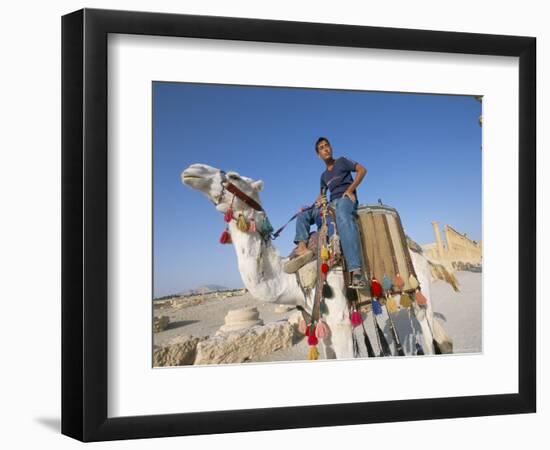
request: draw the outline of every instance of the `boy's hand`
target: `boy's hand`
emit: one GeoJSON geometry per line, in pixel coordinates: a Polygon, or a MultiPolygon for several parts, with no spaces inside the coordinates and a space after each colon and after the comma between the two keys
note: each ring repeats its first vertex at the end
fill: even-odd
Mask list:
{"type": "Polygon", "coordinates": [[[343,196],[347,196],[351,201],[355,203],[356,199],[355,195],[351,192],[345,191],[347,192],[344,192],[343,196]]]}
{"type": "Polygon", "coordinates": [[[315,204],[317,207],[321,207],[325,202],[326,204],[326,196],[325,196],[321,194],[316,198],[315,204]]]}

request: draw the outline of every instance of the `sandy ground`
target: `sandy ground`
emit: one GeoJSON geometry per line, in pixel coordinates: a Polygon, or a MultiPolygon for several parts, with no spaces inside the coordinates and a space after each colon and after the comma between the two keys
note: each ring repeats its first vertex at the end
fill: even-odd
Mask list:
{"type": "MultiPolygon", "coordinates": [[[[455,272],[460,284],[460,292],[454,292],[451,286],[441,281],[435,281],[432,285],[432,300],[435,317],[440,321],[448,335],[453,339],[454,353],[473,353],[482,351],[481,329],[482,317],[481,286],[482,274],[471,272],[455,272]]],[[[213,335],[224,323],[224,318],[229,310],[252,306],[256,306],[264,323],[287,319],[294,311],[281,313],[276,311],[276,305],[259,303],[248,294],[222,299],[206,298],[197,304],[178,309],[171,307],[155,308],[155,315],[167,315],[170,319],[169,327],[165,331],[154,334],[154,345],[160,345],[180,334],[199,336],[213,335]]],[[[411,354],[414,343],[414,336],[419,337],[419,328],[415,320],[411,321],[405,310],[392,314],[394,323],[406,354],[411,354]]],[[[297,338],[295,344],[290,348],[280,350],[254,361],[291,361],[307,359],[308,349],[306,339],[297,338]]],[[[372,314],[368,314],[364,323],[367,334],[376,352],[378,352],[378,346],[374,329],[372,314]]],[[[391,343],[392,339],[385,309],[383,315],[378,317],[378,322],[391,343]]],[[[366,357],[366,349],[362,330],[359,326],[355,331],[361,355],[366,357]]]]}

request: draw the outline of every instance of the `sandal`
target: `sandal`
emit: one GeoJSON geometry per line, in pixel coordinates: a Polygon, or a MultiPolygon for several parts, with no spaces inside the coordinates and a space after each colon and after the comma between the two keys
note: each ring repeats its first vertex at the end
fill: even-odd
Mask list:
{"type": "Polygon", "coordinates": [[[313,252],[311,250],[307,250],[306,252],[300,255],[295,257],[291,257],[288,261],[284,263],[283,268],[283,272],[290,274],[294,273],[302,267],[309,262],[313,260],[314,256],[313,252]]]}

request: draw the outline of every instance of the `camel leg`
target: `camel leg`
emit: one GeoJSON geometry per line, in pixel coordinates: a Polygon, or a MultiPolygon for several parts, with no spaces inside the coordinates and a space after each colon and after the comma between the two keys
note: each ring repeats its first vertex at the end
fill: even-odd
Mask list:
{"type": "Polygon", "coordinates": [[[421,312],[419,307],[413,305],[416,316],[421,328],[423,340],[423,347],[425,354],[434,354],[433,342],[432,341],[433,338],[427,321],[430,320],[430,326],[433,322],[433,313],[431,295],[431,270],[426,259],[414,252],[410,252],[415,271],[422,290],[422,292],[427,299],[427,305],[421,312]]]}
{"type": "Polygon", "coordinates": [[[434,350],[431,331],[429,326],[427,322],[428,318],[431,313],[431,308],[429,305],[429,312],[427,308],[425,311],[419,312],[419,308],[413,305],[412,307],[415,308],[415,313],[418,321],[421,328],[422,334],[424,354],[429,355],[434,354],[434,350]]]}

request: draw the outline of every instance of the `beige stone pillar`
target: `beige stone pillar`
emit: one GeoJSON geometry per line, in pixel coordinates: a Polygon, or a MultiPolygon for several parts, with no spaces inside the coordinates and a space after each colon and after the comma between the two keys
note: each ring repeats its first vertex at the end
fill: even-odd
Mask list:
{"type": "Polygon", "coordinates": [[[437,252],[440,259],[444,259],[444,251],[442,243],[440,234],[439,223],[436,221],[432,221],[432,224],[434,231],[436,242],[437,248],[437,252]]]}
{"type": "Polygon", "coordinates": [[[456,249],[454,248],[452,248],[451,241],[452,243],[452,238],[450,238],[450,233],[449,228],[446,224],[444,228],[446,242],[447,244],[447,253],[450,254],[452,254],[450,253],[456,249]]]}

